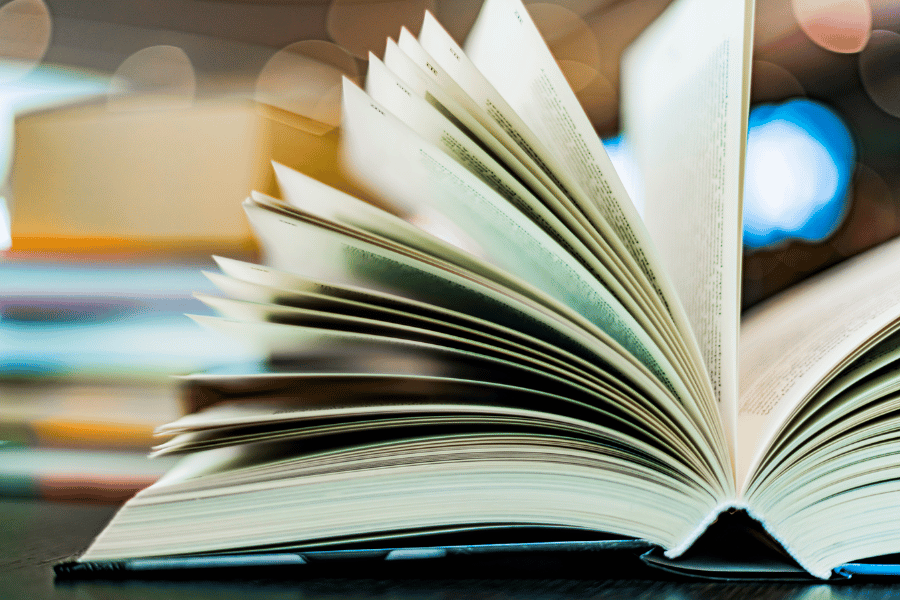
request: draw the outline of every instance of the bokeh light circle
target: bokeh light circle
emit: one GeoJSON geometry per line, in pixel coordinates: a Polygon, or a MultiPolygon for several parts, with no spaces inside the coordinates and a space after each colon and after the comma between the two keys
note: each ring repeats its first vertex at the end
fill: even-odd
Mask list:
{"type": "Polygon", "coordinates": [[[340,124],[340,106],[342,77],[346,76],[355,82],[359,82],[359,70],[355,58],[343,48],[332,43],[319,40],[309,40],[292,44],[273,55],[263,68],[257,80],[256,99],[261,102],[289,112],[303,116],[333,128],[340,124]]]}
{"type": "Polygon", "coordinates": [[[751,103],[778,102],[797,97],[802,97],[806,95],[805,90],[800,82],[792,73],[782,66],[774,63],[762,60],[754,60],[752,65],[751,84],[751,103]]]}
{"type": "Polygon", "coordinates": [[[11,81],[20,78],[38,65],[49,47],[52,26],[50,13],[45,3],[41,0],[13,0],[0,7],[0,83],[11,81]]]}
{"type": "Polygon", "coordinates": [[[900,233],[900,207],[894,198],[891,188],[880,174],[864,163],[857,163],[854,173],[852,194],[853,202],[844,223],[841,227],[841,234],[836,236],[830,243],[831,247],[839,253],[847,257],[855,255],[871,247],[884,242],[900,233]]]}
{"type": "Polygon", "coordinates": [[[894,117],[900,117],[900,35],[892,31],[876,30],[873,34],[866,48],[859,56],[859,72],[864,88],[869,96],[877,106],[894,117]]]}
{"type": "Polygon", "coordinates": [[[588,86],[601,69],[601,56],[599,44],[595,34],[581,17],[574,12],[560,5],[547,3],[535,3],[526,5],[528,12],[576,93],[588,86]]]}
{"type": "Polygon", "coordinates": [[[869,0],[791,0],[794,14],[800,27],[813,42],[830,51],[841,53],[857,53],[865,47],[872,30],[872,10],[869,0]]]}
{"type": "Polygon", "coordinates": [[[775,244],[788,239],[822,240],[835,231],[846,210],[846,200],[855,162],[855,148],[850,132],[845,124],[831,109],[810,100],[798,99],[779,105],[764,105],[756,107],[750,114],[744,188],[744,242],[747,247],[758,248],[775,244]]]}
{"type": "Polygon", "coordinates": [[[576,94],[588,87],[591,83],[598,75],[597,70],[581,62],[562,59],[557,62],[569,85],[576,94]]]}
{"type": "Polygon", "coordinates": [[[533,3],[526,5],[528,12],[553,54],[555,58],[580,62],[599,70],[601,58],[599,43],[594,32],[590,27],[579,15],[565,7],[558,4],[546,3],[533,3]]]}
{"type": "Polygon", "coordinates": [[[586,86],[577,90],[576,96],[595,128],[603,128],[611,126],[615,121],[618,115],[618,97],[616,89],[603,74],[597,73],[586,86]]]}
{"type": "Polygon", "coordinates": [[[129,56],[118,68],[111,79],[108,106],[113,109],[171,109],[189,107],[193,102],[196,91],[196,78],[192,63],[186,53],[178,47],[167,45],[159,45],[145,48],[129,56]]]}

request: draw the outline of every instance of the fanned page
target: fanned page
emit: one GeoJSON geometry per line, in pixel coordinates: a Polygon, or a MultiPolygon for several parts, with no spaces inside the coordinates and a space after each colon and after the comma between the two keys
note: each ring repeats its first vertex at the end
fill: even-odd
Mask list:
{"type": "Polygon", "coordinates": [[[437,62],[473,93],[482,93],[480,100],[494,119],[507,125],[513,121],[478,83],[481,76],[502,96],[503,102],[536,138],[543,151],[536,158],[552,168],[558,181],[581,213],[586,215],[638,283],[664,313],[664,322],[677,330],[675,345],[697,375],[697,399],[705,411],[714,412],[717,432],[719,417],[712,388],[691,328],[677,295],[655,253],[646,230],[597,135],[536,27],[519,0],[487,0],[465,44],[465,53],[458,49],[433,18],[426,17],[419,39],[437,62]]]}
{"type": "Polygon", "coordinates": [[[669,363],[645,333],[606,289],[597,285],[586,269],[570,258],[559,244],[488,186],[437,148],[426,142],[348,81],[344,93],[344,152],[349,171],[359,177],[359,182],[384,201],[398,202],[402,206],[413,206],[417,200],[467,231],[478,245],[480,253],[491,263],[533,286],[530,292],[551,310],[612,349],[624,359],[646,369],[665,387],[690,408],[689,394],[669,363]],[[394,152],[379,154],[377,149],[390,140],[394,152]]]}
{"type": "Polygon", "coordinates": [[[519,0],[488,0],[473,34],[473,51],[490,75],[493,86],[429,15],[419,42],[405,31],[398,45],[389,45],[384,64],[372,59],[368,94],[345,79],[342,97],[341,159],[367,202],[275,164],[283,201],[255,192],[243,204],[268,266],[217,258],[222,273],[208,275],[229,298],[197,295],[221,316],[193,317],[202,325],[253,344],[268,361],[225,374],[188,377],[191,414],[162,430],[173,438],[157,447],[156,454],[188,454],[184,467],[131,499],[80,560],[84,561],[208,553],[234,553],[335,547],[375,540],[402,543],[403,536],[485,526],[547,526],[640,538],[678,553],[735,497],[728,450],[711,384],[683,309],[593,129],[519,0]],[[492,55],[495,33],[504,51],[492,55]],[[523,79],[511,83],[506,70],[523,79]]]}
{"type": "Polygon", "coordinates": [[[755,310],[746,319],[741,332],[741,400],[739,418],[741,430],[748,432],[739,449],[738,473],[741,489],[746,492],[776,436],[788,423],[789,418],[826,383],[861,354],[896,331],[900,324],[900,242],[895,240],[791,289],[755,310]]]}
{"type": "Polygon", "coordinates": [[[741,432],[738,467],[741,496],[747,508],[806,570],[822,578],[849,560],[897,553],[900,547],[897,513],[900,506],[900,440],[897,433],[900,429],[900,372],[897,368],[900,350],[900,243],[896,239],[794,287],[747,314],[741,332],[741,401],[739,417],[741,432]]]}
{"type": "MultiPolygon", "coordinates": [[[[403,81],[375,57],[371,57],[365,86],[374,99],[392,112],[424,139],[439,147],[507,200],[557,242],[627,309],[665,355],[694,398],[704,398],[704,391],[708,390],[709,403],[700,402],[700,409],[713,437],[719,437],[723,462],[728,462],[717,410],[713,405],[711,389],[700,359],[693,360],[670,317],[652,291],[643,285],[633,268],[622,261],[607,241],[615,237],[609,232],[600,233],[558,188],[548,190],[534,174],[543,172],[526,153],[518,155],[531,166],[521,163],[506,146],[523,151],[497,122],[489,129],[480,123],[492,124],[490,116],[476,105],[405,30],[401,35],[401,45],[417,57],[418,64],[396,45],[388,42],[385,58],[403,77],[403,81]],[[454,90],[460,102],[455,101],[437,83],[454,90]]],[[[516,130],[528,131],[522,123],[516,123],[516,130]]],[[[503,104],[502,100],[495,96],[492,105],[503,104]]],[[[454,50],[454,56],[463,56],[460,50],[454,50]]],[[[416,221],[421,222],[419,215],[413,215],[416,221]]]]}
{"type": "Polygon", "coordinates": [[[753,1],[690,0],[673,4],[628,50],[622,66],[624,129],[640,171],[645,197],[645,220],[665,267],[681,297],[711,377],[732,449],[737,445],[737,383],[741,241],[742,168],[746,142],[753,15],[753,1]]]}

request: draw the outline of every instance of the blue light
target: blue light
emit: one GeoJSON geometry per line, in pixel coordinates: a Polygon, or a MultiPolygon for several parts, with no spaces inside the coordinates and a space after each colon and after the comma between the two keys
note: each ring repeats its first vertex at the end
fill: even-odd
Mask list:
{"type": "Polygon", "coordinates": [[[643,217],[644,213],[644,204],[641,194],[640,179],[637,168],[630,146],[626,137],[621,134],[614,137],[601,140],[614,167],[639,214],[643,217]]]}
{"type": "Polygon", "coordinates": [[[848,128],[832,110],[805,98],[778,105],[763,105],[751,110],[745,170],[743,220],[745,246],[756,249],[790,239],[821,241],[835,231],[845,213],[847,196],[855,162],[854,144],[848,128]]]}

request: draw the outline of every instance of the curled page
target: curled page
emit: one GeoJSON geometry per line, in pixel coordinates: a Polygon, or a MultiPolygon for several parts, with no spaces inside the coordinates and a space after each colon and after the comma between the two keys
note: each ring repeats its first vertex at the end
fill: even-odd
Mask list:
{"type": "Polygon", "coordinates": [[[417,202],[432,206],[437,212],[447,215],[478,242],[490,262],[529,283],[575,312],[564,311],[566,318],[602,338],[608,335],[613,346],[628,359],[633,358],[648,369],[663,385],[684,402],[689,395],[669,362],[621,304],[579,263],[569,260],[564,249],[541,229],[475,176],[433,145],[428,144],[354,85],[346,81],[344,92],[344,151],[348,169],[375,195],[413,205],[417,202]],[[377,148],[389,139],[394,151],[377,157],[377,148]]]}
{"type": "Polygon", "coordinates": [[[646,221],[663,263],[680,296],[702,352],[733,452],[735,447],[737,391],[737,347],[740,281],[742,164],[746,140],[753,2],[693,0],[673,4],[629,49],[623,63],[623,105],[626,135],[633,148],[646,192],[646,221]]]}
{"type": "Polygon", "coordinates": [[[553,169],[580,212],[587,217],[592,225],[664,313],[677,331],[677,343],[688,360],[697,380],[696,399],[707,419],[716,422],[712,429],[725,455],[727,442],[718,425],[721,413],[690,321],[642,222],[596,133],[537,28],[520,0],[487,0],[467,40],[465,54],[432,18],[426,17],[420,37],[423,46],[464,88],[484,92],[480,97],[493,117],[504,122],[513,122],[507,113],[498,109],[506,106],[522,124],[522,131],[530,132],[537,141],[528,145],[542,152],[538,158],[553,169]],[[495,102],[489,90],[500,92],[503,102],[495,102]]]}

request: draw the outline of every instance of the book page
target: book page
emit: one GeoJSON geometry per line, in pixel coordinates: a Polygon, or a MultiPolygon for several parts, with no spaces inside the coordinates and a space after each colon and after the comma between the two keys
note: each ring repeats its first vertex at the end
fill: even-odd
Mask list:
{"type": "Polygon", "coordinates": [[[507,524],[534,523],[610,532],[645,539],[669,548],[679,543],[694,524],[716,504],[707,493],[651,462],[623,452],[616,446],[554,436],[526,434],[507,436],[475,434],[365,444],[297,455],[296,444],[264,444],[226,448],[195,454],[191,460],[207,459],[199,479],[171,479],[141,492],[118,513],[113,524],[101,533],[79,561],[117,560],[128,557],[184,555],[245,549],[281,547],[297,549],[340,540],[365,540],[374,533],[403,535],[408,530],[428,531],[457,524],[507,524]],[[223,522],[240,522],[242,527],[222,527],[223,522]],[[218,468],[211,457],[220,457],[224,464],[218,468]]]}
{"type": "Polygon", "coordinates": [[[563,310],[559,313],[602,339],[604,334],[614,340],[613,347],[628,360],[636,359],[683,402],[688,404],[689,395],[669,362],[625,308],[557,243],[538,226],[514,208],[494,191],[447,155],[426,142],[351,83],[346,82],[344,92],[343,147],[348,169],[369,192],[385,201],[397,201],[406,206],[414,206],[418,203],[432,207],[436,213],[447,215],[453,223],[467,232],[479,244],[486,259],[498,267],[531,284],[574,312],[563,310]],[[379,153],[378,149],[390,142],[392,153],[379,153]]]}
{"type": "MultiPolygon", "coordinates": [[[[529,354],[590,381],[590,385],[608,397],[619,407],[633,406],[642,417],[640,421],[646,425],[657,420],[646,412],[650,405],[636,392],[625,387],[605,362],[596,358],[589,360],[538,338],[495,322],[497,310],[493,310],[491,320],[433,305],[363,289],[325,284],[295,274],[241,262],[218,258],[219,265],[232,277],[211,273],[205,273],[218,287],[233,297],[251,301],[260,309],[279,322],[296,315],[289,307],[306,307],[334,314],[344,314],[375,319],[387,323],[403,324],[476,340],[495,346],[529,354]]],[[[306,371],[343,372],[349,369],[395,373],[449,375],[451,371],[461,377],[483,381],[501,382],[502,376],[496,368],[487,373],[470,365],[438,363],[420,354],[413,356],[394,355],[347,357],[304,362],[302,368],[306,371]]],[[[234,382],[249,378],[240,371],[242,379],[234,379],[230,368],[224,375],[224,381],[234,382]]],[[[291,369],[290,363],[279,362],[277,374],[282,375],[283,368],[291,369]]],[[[519,375],[508,383],[520,386],[525,382],[519,375]]],[[[334,401],[333,389],[325,388],[322,394],[334,401]]],[[[217,372],[201,374],[205,381],[217,377],[217,372]]],[[[681,430],[691,429],[679,419],[681,430]]],[[[238,393],[240,389],[229,389],[228,394],[238,393]]],[[[264,374],[272,376],[271,366],[264,374]]],[[[474,307],[468,302],[465,309],[470,310],[474,307]]],[[[308,388],[303,397],[310,398],[308,388]]],[[[212,398],[210,402],[217,402],[222,398],[212,398]]],[[[199,404],[205,406],[210,403],[204,400],[199,404]]],[[[194,406],[202,399],[194,398],[194,406]]]]}
{"type": "MultiPolygon", "coordinates": [[[[435,259],[417,255],[364,232],[345,229],[334,223],[317,222],[298,213],[293,215],[274,207],[249,201],[245,205],[249,220],[262,241],[268,260],[277,267],[303,272],[312,277],[341,284],[361,285],[481,316],[569,350],[606,372],[604,381],[592,376],[592,381],[574,385],[584,393],[591,390],[621,406],[623,400],[658,414],[690,442],[720,477],[724,477],[718,456],[713,456],[707,439],[687,410],[653,373],[596,326],[588,327],[562,315],[567,311],[553,310],[533,299],[493,284],[488,280],[435,259]],[[305,260],[312,254],[331,260],[305,260]]],[[[329,333],[326,337],[308,330],[307,334],[256,338],[260,349],[275,352],[335,352],[337,356],[348,356],[343,350],[350,338],[329,333]]],[[[238,326],[220,320],[217,328],[238,326]]],[[[247,340],[254,339],[249,330],[243,331],[247,340]]],[[[277,328],[266,328],[269,333],[285,331],[277,328]]],[[[377,144],[378,138],[364,137],[377,144]]],[[[367,338],[358,338],[359,343],[366,342],[367,338]]],[[[554,376],[557,385],[564,383],[554,376]]],[[[360,98],[367,97],[357,89],[360,98]]],[[[363,108],[370,108],[368,99],[363,108]]]]}
{"type": "Polygon", "coordinates": [[[608,337],[591,335],[568,319],[529,298],[493,284],[488,280],[439,262],[423,260],[380,244],[374,239],[365,239],[289,215],[272,211],[249,200],[244,206],[250,222],[262,242],[268,260],[274,266],[340,285],[362,286],[473,314],[539,338],[602,365],[619,378],[620,385],[634,386],[638,397],[655,398],[655,402],[674,414],[682,413],[681,407],[650,372],[608,337]],[[305,260],[311,255],[319,256],[319,261],[305,260]]]}
{"type": "Polygon", "coordinates": [[[754,477],[755,489],[776,470],[781,470],[784,460],[801,447],[809,444],[811,439],[823,435],[831,437],[834,431],[833,425],[840,421],[841,428],[846,429],[865,411],[856,410],[864,405],[893,393],[900,384],[900,371],[897,364],[900,360],[900,335],[894,333],[876,344],[843,367],[838,375],[823,387],[784,424],[767,452],[764,460],[754,477]],[[849,413],[853,413],[853,419],[845,419],[849,413]]]}
{"type": "MultiPolygon", "coordinates": [[[[573,231],[582,231],[577,222],[564,223],[490,154],[424,99],[413,93],[401,82],[374,56],[370,56],[369,69],[366,80],[366,89],[373,99],[389,110],[425,140],[442,149],[527,216],[577,260],[624,305],[671,361],[681,377],[688,381],[690,376],[678,362],[681,356],[672,351],[672,339],[665,335],[666,330],[651,311],[649,316],[633,294],[633,288],[626,289],[621,280],[612,274],[573,231]]],[[[291,202],[296,205],[303,199],[311,198],[310,192],[304,192],[291,202]]],[[[276,171],[283,172],[284,168],[276,164],[276,171]]],[[[408,245],[416,246],[409,241],[399,240],[408,245]]],[[[291,189],[282,185],[284,193],[291,189]]],[[[296,181],[299,174],[295,174],[291,180],[296,181]]],[[[329,205],[334,206],[336,200],[330,200],[329,205]]]]}
{"type": "MultiPolygon", "coordinates": [[[[427,328],[433,331],[458,335],[542,357],[560,366],[613,387],[619,384],[601,362],[584,358],[541,339],[495,322],[435,305],[423,303],[399,296],[380,293],[373,290],[325,284],[298,275],[237,261],[217,259],[221,267],[229,276],[212,273],[205,273],[215,285],[231,297],[267,305],[275,303],[287,307],[305,307],[337,314],[345,314],[376,319],[387,322],[427,328]]],[[[426,372],[426,365],[417,359],[414,372],[426,372]]]]}
{"type": "MultiPolygon", "coordinates": [[[[366,81],[368,92],[424,138],[443,149],[519,208],[591,271],[616,299],[623,303],[668,356],[696,397],[712,396],[707,375],[700,364],[699,352],[686,351],[675,327],[659,300],[634,273],[636,269],[622,261],[610,244],[611,236],[605,237],[596,230],[596,222],[589,221],[525,151],[443,71],[405,29],[400,41],[418,62],[406,55],[405,51],[389,40],[384,64],[372,59],[366,81]],[[434,108],[437,115],[424,115],[423,104],[434,108]],[[443,122],[439,127],[435,125],[435,117],[443,122]],[[543,176],[540,181],[533,173],[543,176]],[[462,98],[458,103],[453,96],[462,98]]],[[[718,423],[717,412],[707,420],[718,423]]]]}
{"type": "MultiPolygon", "coordinates": [[[[523,136],[526,132],[538,140],[531,146],[540,153],[538,158],[553,171],[576,206],[631,272],[677,333],[677,345],[692,370],[697,373],[696,398],[702,410],[719,434],[720,410],[715,406],[717,398],[706,371],[704,360],[681,302],[653,248],[653,244],[600,140],[539,32],[519,0],[487,0],[467,40],[464,53],[433,18],[426,17],[420,36],[421,45],[472,94],[478,94],[493,117],[508,124],[522,123],[514,129],[523,136]],[[492,90],[498,91],[503,100],[497,103],[491,95],[492,90]]],[[[721,444],[728,444],[723,435],[721,444]]]]}
{"type": "Polygon", "coordinates": [[[197,298],[228,319],[252,322],[256,321],[361,333],[383,337],[388,337],[466,351],[522,365],[574,381],[587,386],[595,384],[591,374],[576,369],[550,355],[503,342],[503,340],[489,339],[457,331],[437,331],[431,328],[362,316],[335,313],[314,309],[256,303],[197,294],[197,298]]]}
{"type": "MultiPolygon", "coordinates": [[[[519,0],[487,0],[465,44],[465,51],[472,64],[500,94],[508,105],[547,150],[548,155],[540,157],[558,172],[581,209],[590,215],[596,210],[666,303],[671,300],[657,281],[659,269],[647,252],[649,245],[642,223],[597,135],[536,27],[519,0]]],[[[426,17],[420,39],[424,45],[446,69],[454,67],[454,75],[477,86],[479,82],[462,55],[454,61],[452,42],[435,21],[426,17]]]]}
{"type": "Polygon", "coordinates": [[[646,196],[646,222],[665,267],[679,293],[706,362],[731,443],[735,448],[737,391],[737,346],[740,288],[742,167],[746,140],[753,2],[749,1],[691,0],[674,3],[629,49],[623,61],[623,106],[626,135],[634,151],[646,196]]]}
{"type": "Polygon", "coordinates": [[[757,506],[760,497],[769,498],[779,495],[779,490],[797,485],[797,479],[784,474],[796,471],[799,464],[821,466],[819,462],[824,447],[831,446],[835,453],[848,452],[862,433],[864,442],[871,443],[872,439],[866,436],[879,432],[890,433],[894,431],[883,417],[896,411],[900,402],[896,394],[900,387],[900,370],[896,364],[900,359],[900,336],[895,333],[873,347],[841,370],[840,374],[800,407],[780,431],[767,452],[763,462],[754,474],[752,486],[746,492],[747,500],[757,506]]]}
{"type": "Polygon", "coordinates": [[[744,321],[741,334],[741,396],[739,423],[742,433],[738,455],[738,474],[746,489],[755,470],[765,457],[768,448],[788,419],[809,397],[837,374],[838,369],[896,329],[900,323],[900,240],[895,240],[820,275],[791,289],[755,310],[744,321]]]}

